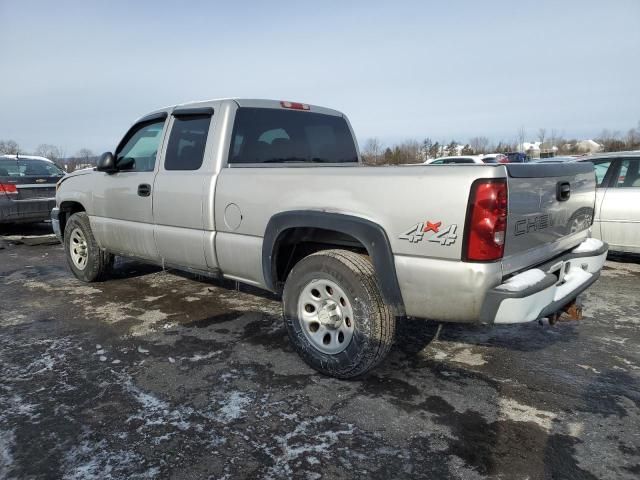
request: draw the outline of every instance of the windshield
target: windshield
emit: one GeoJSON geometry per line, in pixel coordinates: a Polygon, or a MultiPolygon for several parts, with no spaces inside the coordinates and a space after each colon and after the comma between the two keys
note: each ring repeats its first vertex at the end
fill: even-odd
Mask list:
{"type": "Polygon", "coordinates": [[[0,158],[0,177],[19,177],[38,176],[42,177],[57,176],[62,176],[66,173],[53,163],[44,160],[30,159],[26,159],[0,158]]]}

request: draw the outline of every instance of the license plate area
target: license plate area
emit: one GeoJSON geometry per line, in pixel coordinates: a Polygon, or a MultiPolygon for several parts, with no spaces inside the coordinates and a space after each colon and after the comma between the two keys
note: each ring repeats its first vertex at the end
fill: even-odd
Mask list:
{"type": "Polygon", "coordinates": [[[558,280],[556,283],[556,287],[561,285],[564,284],[564,276],[570,271],[571,267],[571,261],[559,261],[550,267],[547,272],[555,275],[558,280]]]}

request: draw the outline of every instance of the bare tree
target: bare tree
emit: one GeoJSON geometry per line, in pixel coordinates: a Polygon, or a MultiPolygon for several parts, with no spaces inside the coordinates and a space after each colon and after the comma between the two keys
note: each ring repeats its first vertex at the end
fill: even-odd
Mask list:
{"type": "Polygon", "coordinates": [[[482,154],[487,153],[487,147],[489,143],[489,138],[482,136],[478,137],[474,137],[469,140],[469,145],[475,154],[482,154]]]}
{"type": "Polygon", "coordinates": [[[614,131],[612,132],[605,128],[596,140],[596,141],[601,144],[605,152],[610,152],[621,151],[625,149],[625,141],[621,140],[621,135],[619,131],[614,131]]]}
{"type": "Polygon", "coordinates": [[[545,140],[546,136],[546,129],[544,128],[540,128],[538,131],[538,139],[541,145],[542,144],[543,144],[545,140]]]}
{"type": "Polygon", "coordinates": [[[35,154],[49,159],[56,163],[64,157],[64,153],[63,149],[57,146],[49,144],[40,144],[35,151],[35,154]]]}
{"type": "Polygon", "coordinates": [[[383,157],[384,149],[382,144],[379,139],[374,137],[367,140],[365,144],[364,148],[361,153],[363,160],[365,164],[376,165],[383,163],[383,157]]]}
{"type": "Polygon", "coordinates": [[[92,160],[95,155],[94,154],[91,150],[86,148],[82,148],[76,153],[75,157],[78,159],[80,163],[85,164],[85,165],[93,163],[92,160]]]}
{"type": "Polygon", "coordinates": [[[6,141],[0,141],[0,154],[15,154],[19,153],[19,145],[13,140],[8,140],[6,141]]]}
{"type": "Polygon", "coordinates": [[[559,149],[564,142],[562,136],[563,138],[563,133],[554,128],[552,128],[550,132],[549,139],[549,141],[551,145],[551,147],[556,147],[559,149]]]}
{"type": "Polygon", "coordinates": [[[422,161],[421,150],[422,146],[418,141],[414,140],[407,140],[400,145],[400,149],[401,153],[400,163],[421,163],[422,161]]]}
{"type": "Polygon", "coordinates": [[[517,148],[518,151],[523,151],[524,149],[524,143],[526,139],[526,131],[524,126],[521,126],[518,130],[517,135],[517,139],[518,143],[517,148]]]}

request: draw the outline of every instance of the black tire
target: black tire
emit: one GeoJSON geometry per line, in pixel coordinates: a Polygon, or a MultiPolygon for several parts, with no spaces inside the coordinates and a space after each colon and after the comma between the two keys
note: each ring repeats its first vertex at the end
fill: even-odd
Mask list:
{"type": "Polygon", "coordinates": [[[367,256],[344,250],[335,249],[317,252],[304,258],[295,265],[289,274],[284,287],[283,298],[284,321],[290,339],[297,352],[309,366],[326,375],[345,379],[362,375],[369,371],[382,361],[388,353],[393,343],[395,331],[395,317],[389,307],[384,302],[379,289],[373,265],[367,256]],[[309,340],[308,335],[303,330],[305,323],[300,319],[298,302],[304,290],[316,280],[328,280],[339,286],[347,296],[353,315],[353,333],[348,345],[339,353],[329,354],[320,350],[309,340]]]}
{"type": "Polygon", "coordinates": [[[74,213],[67,221],[64,232],[64,245],[67,261],[70,268],[74,275],[79,279],[85,282],[92,282],[104,279],[113,266],[114,256],[100,249],[93,235],[90,225],[89,218],[85,212],[74,213]],[[86,244],[86,255],[83,263],[77,264],[74,260],[74,250],[79,251],[78,243],[74,242],[73,238],[77,238],[77,230],[82,234],[86,244]]]}

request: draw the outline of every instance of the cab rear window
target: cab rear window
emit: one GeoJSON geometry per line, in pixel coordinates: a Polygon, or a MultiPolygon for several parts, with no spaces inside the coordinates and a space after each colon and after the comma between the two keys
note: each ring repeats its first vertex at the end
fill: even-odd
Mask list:
{"type": "Polygon", "coordinates": [[[240,108],[236,114],[229,156],[230,164],[298,163],[356,163],[358,159],[354,141],[346,121],[342,117],[309,112],[260,108],[240,108]]]}

